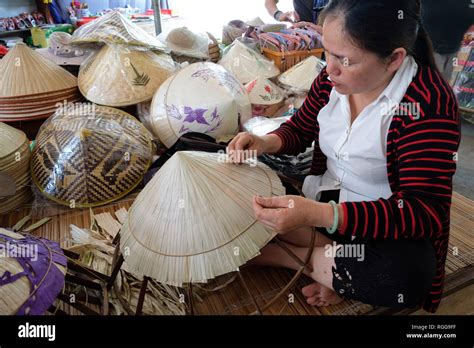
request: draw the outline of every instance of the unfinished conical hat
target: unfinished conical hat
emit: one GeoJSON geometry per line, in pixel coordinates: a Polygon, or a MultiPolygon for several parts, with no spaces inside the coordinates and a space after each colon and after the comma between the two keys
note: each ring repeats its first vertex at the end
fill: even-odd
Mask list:
{"type": "Polygon", "coordinates": [[[153,98],[151,109],[151,122],[152,132],[158,137],[165,146],[170,147],[184,134],[190,132],[196,132],[208,134],[213,137],[238,134],[240,124],[242,124],[251,117],[251,107],[249,98],[245,89],[239,81],[222,67],[216,64],[208,62],[192,64],[181,70],[164,82],[153,98]]]}
{"type": "Polygon", "coordinates": [[[170,31],[166,37],[166,43],[173,53],[190,57],[205,59],[209,58],[209,46],[210,40],[208,36],[204,34],[200,34],[194,33],[184,26],[180,28],[176,28],[170,31]]]}
{"type": "Polygon", "coordinates": [[[251,201],[256,194],[267,197],[284,194],[284,189],[277,175],[262,163],[250,162],[240,165],[229,163],[226,154],[184,151],[174,154],[157,173],[138,196],[130,209],[121,231],[120,247],[126,263],[134,272],[151,277],[162,283],[180,286],[184,283],[193,282],[204,282],[220,275],[234,271],[249,260],[259,254],[259,250],[275,236],[274,232],[256,220],[251,201]]]}
{"type": "Polygon", "coordinates": [[[67,71],[54,63],[49,61],[39,54],[22,43],[17,43],[0,62],[0,101],[5,98],[8,98],[48,93],[77,87],[77,78],[67,71]]]}
{"type": "Polygon", "coordinates": [[[58,243],[45,239],[26,234],[17,233],[0,227],[0,315],[40,315],[45,313],[54,303],[65,284],[65,279],[67,260],[58,243]]]}
{"type": "Polygon", "coordinates": [[[313,56],[310,56],[296,65],[291,68],[279,76],[278,81],[283,84],[289,87],[298,91],[309,91],[312,84],[321,71],[325,66],[325,62],[313,56]]]}
{"type": "Polygon", "coordinates": [[[245,84],[255,79],[256,77],[261,76],[267,78],[272,78],[277,76],[281,73],[273,61],[269,60],[261,54],[250,48],[241,42],[236,40],[224,55],[222,59],[218,63],[234,75],[241,83],[245,84]]]}
{"type": "Polygon", "coordinates": [[[58,110],[40,129],[32,156],[31,166],[32,180],[44,196],[61,204],[82,208],[101,205],[115,200],[129,193],[140,183],[152,160],[153,152],[151,137],[149,133],[139,121],[125,112],[112,108],[88,104],[82,104],[70,109],[58,110]]]}
{"type": "Polygon", "coordinates": [[[75,30],[72,36],[71,44],[78,44],[82,43],[99,42],[114,45],[118,44],[127,45],[140,46],[167,51],[167,47],[155,37],[149,34],[140,27],[133,23],[117,11],[112,11],[107,14],[84,25],[75,30]]]}
{"type": "Polygon", "coordinates": [[[151,51],[142,51],[132,50],[119,46],[112,46],[106,45],[98,52],[86,60],[81,66],[78,79],[79,88],[82,94],[89,100],[95,103],[110,106],[124,106],[136,104],[143,101],[150,100],[160,85],[175,71],[176,67],[170,56],[165,54],[157,54],[151,51]]]}

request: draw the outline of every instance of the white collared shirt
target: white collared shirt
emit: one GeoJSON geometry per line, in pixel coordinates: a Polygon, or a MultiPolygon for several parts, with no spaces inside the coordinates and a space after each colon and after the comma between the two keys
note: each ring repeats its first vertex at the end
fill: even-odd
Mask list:
{"type": "Polygon", "coordinates": [[[340,195],[339,202],[354,201],[369,201],[381,198],[389,198],[392,194],[387,175],[386,150],[387,135],[393,116],[407,89],[416,74],[418,67],[413,57],[407,56],[389,84],[375,101],[365,107],[351,125],[351,110],[348,96],[340,94],[333,88],[327,105],[320,110],[318,120],[320,128],[319,139],[320,148],[327,158],[327,170],[323,175],[315,176],[311,175],[305,178],[303,192],[307,198],[319,200],[321,191],[336,189],[340,189],[340,195]]]}

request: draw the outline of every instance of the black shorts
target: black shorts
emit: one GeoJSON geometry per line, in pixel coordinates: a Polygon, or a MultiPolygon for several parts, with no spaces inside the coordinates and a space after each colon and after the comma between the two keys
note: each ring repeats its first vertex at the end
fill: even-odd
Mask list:
{"type": "MultiPolygon", "coordinates": [[[[353,240],[351,236],[341,236],[336,233],[332,235],[328,234],[326,229],[318,229],[319,232],[341,245],[338,252],[333,253],[336,267],[332,269],[333,275],[333,289],[341,296],[376,306],[404,308],[420,305],[430,288],[435,275],[436,265],[435,252],[430,240],[362,240],[357,238],[353,240]]],[[[339,191],[325,191],[321,196],[320,202],[326,202],[330,200],[339,201],[339,191]]]]}

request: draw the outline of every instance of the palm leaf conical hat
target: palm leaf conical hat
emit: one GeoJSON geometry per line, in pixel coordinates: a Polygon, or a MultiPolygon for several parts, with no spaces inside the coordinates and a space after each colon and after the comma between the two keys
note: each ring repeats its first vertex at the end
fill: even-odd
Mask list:
{"type": "Polygon", "coordinates": [[[239,81],[222,67],[213,63],[206,62],[191,64],[166,80],[158,90],[153,98],[151,110],[151,130],[165,146],[170,147],[184,134],[190,132],[200,132],[214,137],[237,134],[240,125],[251,117],[251,107],[249,98],[245,89],[239,81]]]}
{"type": "Polygon", "coordinates": [[[110,106],[123,106],[135,104],[152,99],[153,95],[160,85],[175,71],[176,67],[170,56],[149,51],[140,51],[127,49],[119,46],[112,46],[106,45],[98,52],[86,60],[81,66],[78,81],[80,92],[89,100],[98,104],[110,106]]]}
{"type": "Polygon", "coordinates": [[[225,154],[183,151],[177,153],[167,161],[137,197],[130,210],[121,232],[121,251],[127,265],[137,273],[151,277],[161,282],[178,286],[188,282],[204,282],[217,276],[237,270],[241,265],[259,254],[259,250],[274,237],[275,233],[256,220],[252,206],[253,195],[271,196],[284,194],[284,189],[277,175],[266,166],[260,163],[238,165],[227,162],[225,154]]]}

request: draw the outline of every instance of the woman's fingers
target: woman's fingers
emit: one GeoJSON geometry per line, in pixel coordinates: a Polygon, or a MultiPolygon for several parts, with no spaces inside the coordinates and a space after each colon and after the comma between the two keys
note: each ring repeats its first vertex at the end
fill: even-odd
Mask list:
{"type": "Polygon", "coordinates": [[[289,201],[288,197],[285,196],[267,197],[256,196],[256,200],[262,207],[269,208],[288,208],[289,206],[289,201]]]}

